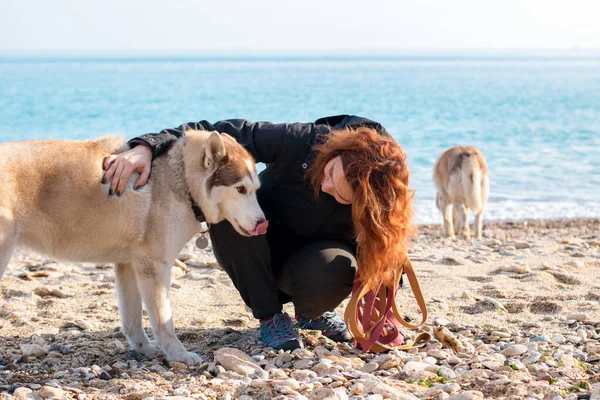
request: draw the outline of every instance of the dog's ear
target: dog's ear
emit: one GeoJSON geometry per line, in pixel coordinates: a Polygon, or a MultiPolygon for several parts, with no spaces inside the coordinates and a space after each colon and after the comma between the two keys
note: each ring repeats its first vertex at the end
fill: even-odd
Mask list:
{"type": "Polygon", "coordinates": [[[218,132],[212,132],[207,140],[204,145],[205,154],[204,157],[204,166],[207,170],[212,168],[218,161],[222,159],[226,156],[226,152],[224,144],[220,135],[218,132]]]}

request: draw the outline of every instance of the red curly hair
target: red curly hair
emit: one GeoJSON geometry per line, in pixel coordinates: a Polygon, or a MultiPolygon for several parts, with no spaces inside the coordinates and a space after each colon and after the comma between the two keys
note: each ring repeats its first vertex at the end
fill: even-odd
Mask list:
{"type": "Polygon", "coordinates": [[[316,158],[308,173],[317,197],[324,177],[325,166],[332,159],[340,155],[345,176],[353,191],[352,214],[355,235],[357,239],[358,280],[370,289],[377,290],[381,284],[388,286],[395,284],[395,279],[399,279],[398,273],[408,258],[408,241],[414,233],[412,202],[414,191],[408,188],[409,172],[406,163],[406,155],[402,148],[390,137],[380,134],[372,128],[361,127],[353,129],[331,131],[322,144],[318,145],[316,158]]]}

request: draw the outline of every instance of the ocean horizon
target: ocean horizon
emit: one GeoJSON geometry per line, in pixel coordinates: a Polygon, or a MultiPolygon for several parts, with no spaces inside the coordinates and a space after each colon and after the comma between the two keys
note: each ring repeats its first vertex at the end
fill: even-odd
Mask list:
{"type": "Polygon", "coordinates": [[[350,55],[242,56],[215,55],[206,57],[165,55],[127,56],[0,54],[0,142],[35,139],[88,139],[111,134],[128,138],[193,121],[238,118],[279,122],[310,122],[325,115],[356,114],[378,121],[388,130],[406,151],[411,172],[411,186],[415,191],[416,223],[441,223],[441,215],[435,208],[435,190],[432,179],[432,168],[438,156],[445,148],[456,145],[474,145],[482,150],[489,164],[491,187],[484,220],[556,219],[600,216],[600,52],[575,52],[566,53],[506,54],[451,53],[354,56],[350,55]]]}

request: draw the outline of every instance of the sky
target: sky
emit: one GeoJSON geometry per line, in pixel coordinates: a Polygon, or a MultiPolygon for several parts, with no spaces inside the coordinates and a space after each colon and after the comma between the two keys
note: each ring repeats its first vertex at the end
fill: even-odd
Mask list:
{"type": "Polygon", "coordinates": [[[0,53],[173,53],[230,54],[275,53],[390,53],[406,51],[471,49],[600,49],[600,0],[369,0],[365,1],[347,0],[112,0],[0,0],[0,53]]]}

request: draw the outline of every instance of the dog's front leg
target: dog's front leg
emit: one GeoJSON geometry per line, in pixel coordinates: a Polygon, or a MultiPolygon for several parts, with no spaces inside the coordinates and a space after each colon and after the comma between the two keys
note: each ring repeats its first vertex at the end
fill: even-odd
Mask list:
{"type": "Polygon", "coordinates": [[[171,264],[157,266],[152,264],[146,264],[134,265],[138,286],[150,320],[154,335],[158,345],[165,354],[167,361],[176,361],[191,365],[202,362],[201,358],[198,354],[191,352],[187,352],[175,334],[172,313],[169,296],[171,269],[171,264]]]}
{"type": "Polygon", "coordinates": [[[116,287],[120,314],[123,333],[126,337],[131,348],[149,358],[155,358],[159,351],[155,344],[149,340],[142,326],[142,301],[138,287],[134,270],[131,264],[115,264],[116,287]]]}

